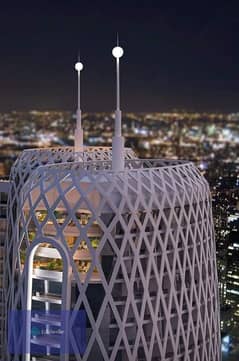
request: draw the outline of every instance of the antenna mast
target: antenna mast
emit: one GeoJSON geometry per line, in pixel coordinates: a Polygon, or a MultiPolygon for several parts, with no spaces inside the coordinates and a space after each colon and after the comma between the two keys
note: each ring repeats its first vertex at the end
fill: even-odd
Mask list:
{"type": "Polygon", "coordinates": [[[75,65],[75,70],[77,71],[78,75],[78,97],[77,112],[77,116],[75,134],[75,152],[82,152],[83,150],[83,133],[81,117],[80,90],[80,74],[83,69],[83,65],[80,61],[80,54],[78,57],[78,61],[75,65]]]}
{"type": "Polygon", "coordinates": [[[123,49],[119,45],[118,33],[117,35],[117,46],[112,49],[112,54],[116,59],[116,103],[115,120],[114,135],[112,141],[112,169],[115,171],[120,171],[124,170],[124,139],[122,136],[122,114],[120,108],[120,59],[124,53],[123,49]]]}

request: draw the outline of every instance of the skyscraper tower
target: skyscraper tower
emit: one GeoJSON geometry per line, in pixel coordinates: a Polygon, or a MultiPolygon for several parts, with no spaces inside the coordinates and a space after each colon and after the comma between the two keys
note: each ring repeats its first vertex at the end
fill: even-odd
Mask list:
{"type": "Polygon", "coordinates": [[[119,103],[119,59],[124,50],[117,45],[113,50],[117,68],[117,103],[115,121],[115,132],[112,148],[112,158],[102,162],[97,159],[84,162],[77,160],[63,163],[47,162],[30,170],[23,183],[21,173],[21,160],[15,164],[17,171],[13,170],[14,200],[8,217],[11,228],[8,250],[9,315],[23,314],[23,328],[17,327],[20,318],[15,316],[15,325],[8,327],[10,350],[8,356],[10,360],[19,360],[102,361],[220,361],[220,342],[219,313],[215,249],[210,194],[207,182],[191,162],[180,161],[125,159],[124,143],[121,133],[121,115],[119,103]]]}

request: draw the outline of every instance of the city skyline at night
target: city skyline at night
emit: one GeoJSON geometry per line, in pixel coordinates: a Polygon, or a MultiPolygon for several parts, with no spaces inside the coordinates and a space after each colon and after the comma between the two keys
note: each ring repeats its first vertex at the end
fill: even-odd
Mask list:
{"type": "MultiPolygon", "coordinates": [[[[194,113],[173,112],[169,113],[123,113],[123,131],[126,141],[126,146],[132,148],[140,158],[181,159],[186,159],[194,162],[209,182],[212,196],[217,251],[217,255],[221,309],[221,321],[223,360],[237,360],[239,339],[238,328],[238,306],[239,302],[238,289],[238,276],[237,263],[238,243],[236,239],[238,233],[239,189],[239,150],[239,140],[238,113],[225,114],[213,113],[194,113]]],[[[55,147],[55,153],[63,144],[66,150],[73,148],[68,145],[73,145],[76,116],[75,112],[50,111],[46,112],[36,110],[28,112],[18,112],[0,113],[0,126],[2,130],[0,134],[1,157],[0,162],[0,169],[1,177],[8,176],[12,163],[24,148],[29,156],[33,152],[26,149],[49,147],[55,147]]],[[[113,113],[87,113],[83,112],[84,144],[88,146],[110,146],[114,121],[113,113]]],[[[2,207],[6,207],[4,201],[2,207]]],[[[3,209],[3,220],[5,214],[3,209]]]]}

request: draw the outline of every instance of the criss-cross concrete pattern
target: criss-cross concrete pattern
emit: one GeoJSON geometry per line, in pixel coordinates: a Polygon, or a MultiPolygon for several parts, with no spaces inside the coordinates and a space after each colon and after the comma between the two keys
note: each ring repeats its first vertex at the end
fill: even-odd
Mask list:
{"type": "MultiPolygon", "coordinates": [[[[12,242],[13,238],[18,236],[11,233],[17,231],[15,226],[17,210],[19,207],[19,201],[22,188],[33,171],[40,166],[48,164],[55,164],[70,163],[78,161],[104,161],[112,158],[112,148],[108,147],[84,147],[84,152],[76,152],[74,147],[55,147],[53,148],[43,148],[24,150],[17,159],[11,169],[10,180],[11,186],[10,195],[8,201],[8,220],[10,224],[8,238],[9,238],[5,245],[6,249],[6,254],[11,255],[13,251],[12,247],[15,242],[12,242]]],[[[7,292],[7,300],[9,301],[11,294],[9,284],[9,277],[14,271],[10,263],[6,263],[6,273],[7,284],[6,288],[7,292]]],[[[129,148],[124,148],[124,154],[126,159],[135,159],[136,157],[135,153],[129,148]]]]}
{"type": "MultiPolygon", "coordinates": [[[[220,339],[218,289],[210,193],[208,184],[192,163],[176,161],[126,159],[124,172],[111,171],[111,162],[104,160],[79,161],[42,165],[36,163],[18,189],[21,165],[16,163],[13,178],[16,185],[12,193],[16,207],[9,207],[10,236],[8,250],[8,280],[10,287],[8,298],[8,310],[23,309],[33,309],[37,305],[45,310],[54,309],[52,305],[59,305],[59,310],[82,311],[86,317],[83,345],[79,346],[79,332],[75,332],[76,320],[74,312],[70,314],[66,334],[69,352],[62,352],[61,342],[51,335],[50,321],[45,321],[45,335],[32,336],[29,332],[20,332],[14,328],[10,332],[18,343],[39,345],[46,349],[46,355],[35,359],[51,360],[51,349],[59,347],[59,360],[96,361],[220,361],[220,339]],[[54,282],[62,285],[61,289],[51,289],[54,282]]],[[[31,360],[31,351],[25,354],[25,360],[31,360]]],[[[11,359],[20,361],[20,357],[15,354],[11,359]]],[[[34,320],[30,319],[28,325],[30,329],[34,320]]]]}

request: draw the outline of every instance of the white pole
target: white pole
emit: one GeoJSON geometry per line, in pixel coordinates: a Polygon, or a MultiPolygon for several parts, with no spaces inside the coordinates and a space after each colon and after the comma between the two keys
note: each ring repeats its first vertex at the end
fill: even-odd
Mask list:
{"type": "Polygon", "coordinates": [[[119,58],[117,58],[116,61],[116,74],[117,78],[116,81],[117,79],[116,86],[116,94],[117,98],[116,107],[117,110],[120,110],[120,73],[119,62],[119,58]]]}
{"type": "Polygon", "coordinates": [[[78,101],[77,116],[77,128],[80,129],[81,129],[81,106],[80,102],[81,104],[80,93],[80,71],[78,71],[78,101]]]}
{"type": "Polygon", "coordinates": [[[81,96],[80,87],[80,72],[81,72],[83,68],[83,64],[81,62],[77,62],[75,65],[75,70],[77,71],[78,75],[78,93],[77,112],[77,117],[75,133],[75,152],[82,152],[83,150],[83,132],[81,118],[81,109],[80,94],[81,96]]]}
{"type": "Polygon", "coordinates": [[[122,116],[120,108],[120,56],[121,58],[123,54],[123,50],[122,48],[118,46],[118,40],[117,42],[117,46],[113,48],[112,53],[113,55],[116,59],[116,103],[115,120],[115,124],[114,135],[112,141],[112,170],[115,171],[123,171],[124,169],[124,139],[122,136],[122,131],[121,127],[122,121],[122,116]]]}

